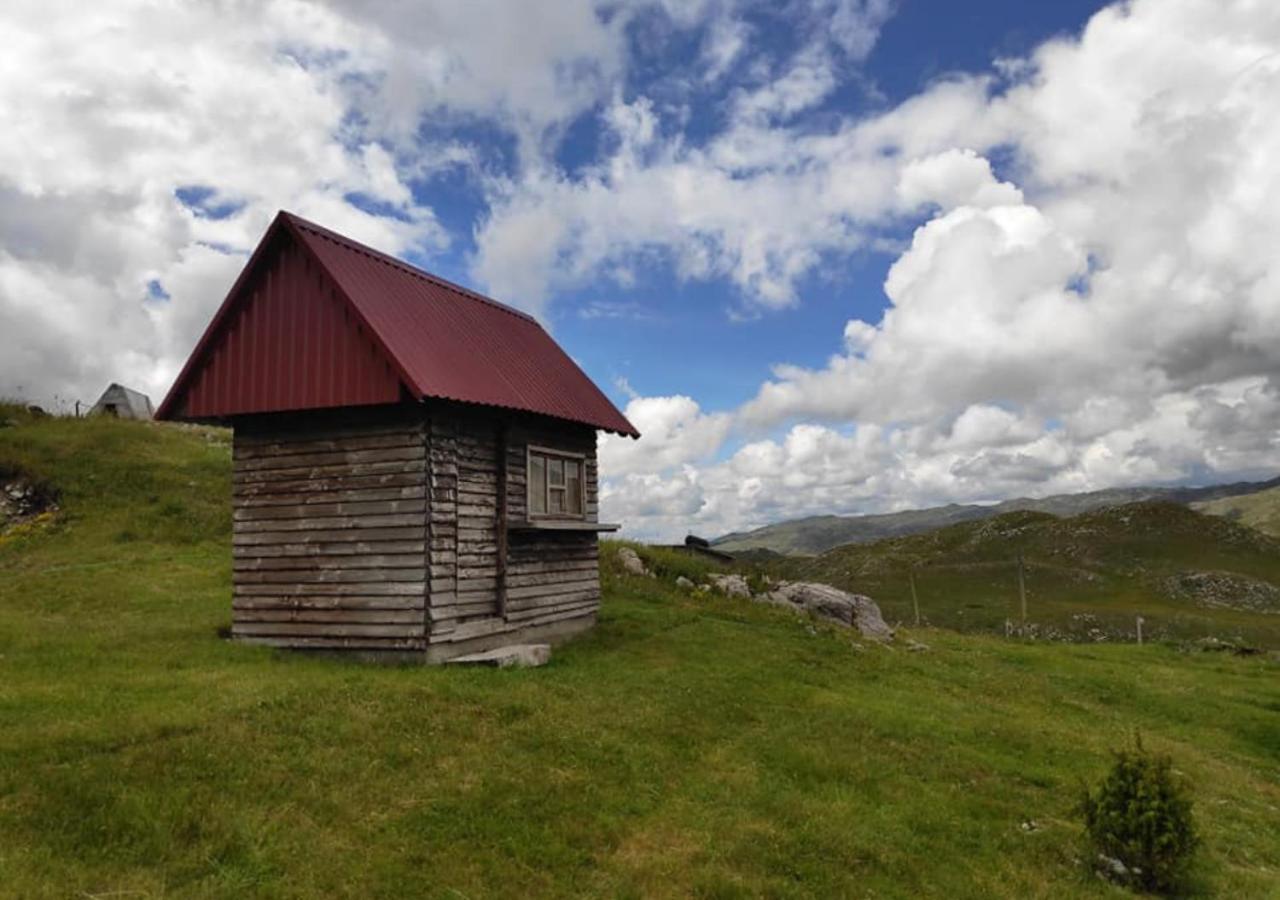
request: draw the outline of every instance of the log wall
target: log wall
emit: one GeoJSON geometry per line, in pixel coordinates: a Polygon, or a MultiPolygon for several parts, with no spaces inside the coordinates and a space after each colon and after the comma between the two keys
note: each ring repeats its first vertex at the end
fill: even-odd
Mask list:
{"type": "Polygon", "coordinates": [[[428,449],[432,507],[430,519],[428,581],[430,642],[434,645],[483,641],[490,643],[518,641],[522,631],[590,625],[599,607],[598,549],[596,533],[509,530],[502,525],[522,523],[527,517],[526,451],[529,444],[584,454],[588,521],[597,520],[596,431],[539,417],[480,412],[453,404],[436,403],[428,407],[428,449]],[[499,452],[506,447],[506,472],[499,467],[499,452]],[[505,485],[506,509],[501,508],[499,492],[505,485]]]}
{"type": "Polygon", "coordinates": [[[233,636],[248,641],[288,647],[372,651],[428,651],[427,659],[441,659],[484,646],[569,634],[593,623],[600,601],[597,533],[589,531],[566,532],[520,529],[527,516],[526,451],[530,444],[584,455],[587,520],[596,521],[598,489],[594,429],[552,420],[442,402],[322,413],[251,417],[234,423],[233,636]]]}
{"type": "Polygon", "coordinates": [[[233,636],[251,642],[293,647],[407,651],[424,649],[426,641],[427,466],[425,428],[417,406],[308,415],[258,417],[236,422],[233,457],[233,636]]]}

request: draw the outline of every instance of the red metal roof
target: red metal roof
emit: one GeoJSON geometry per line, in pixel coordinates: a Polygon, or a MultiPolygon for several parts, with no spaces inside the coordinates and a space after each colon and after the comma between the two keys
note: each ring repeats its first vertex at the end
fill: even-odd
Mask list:
{"type": "Polygon", "coordinates": [[[286,212],[279,213],[159,409],[156,418],[219,418],[245,413],[393,402],[401,384],[415,398],[439,398],[543,414],[638,438],[638,432],[532,317],[416,268],[286,212]],[[360,349],[366,346],[380,358],[371,361],[360,349]]]}

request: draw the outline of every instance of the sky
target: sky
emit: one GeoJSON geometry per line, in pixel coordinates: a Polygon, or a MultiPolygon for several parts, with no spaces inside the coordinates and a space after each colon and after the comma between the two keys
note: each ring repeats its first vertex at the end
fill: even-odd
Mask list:
{"type": "Polygon", "coordinates": [[[644,434],[640,440],[601,438],[601,514],[638,539],[711,536],[804,515],[860,513],[1142,484],[1202,483],[1276,475],[1280,436],[1280,5],[1269,0],[1134,0],[1130,3],[903,0],[558,0],[554,4],[372,0],[91,4],[9,0],[0,14],[0,393],[64,410],[117,380],[161,398],[277,209],[287,209],[533,313],[644,434]]]}

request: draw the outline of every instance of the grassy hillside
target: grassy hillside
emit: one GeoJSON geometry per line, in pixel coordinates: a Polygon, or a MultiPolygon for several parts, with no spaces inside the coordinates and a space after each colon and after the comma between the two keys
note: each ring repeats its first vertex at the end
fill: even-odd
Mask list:
{"type": "Polygon", "coordinates": [[[1275,487],[1266,490],[1244,495],[1194,503],[1193,508],[1207,514],[1220,516],[1258,530],[1273,536],[1280,536],[1280,487],[1275,487]]]}
{"type": "Polygon", "coordinates": [[[763,549],[786,555],[816,555],[850,543],[868,543],[890,538],[924,533],[958,523],[994,518],[1012,512],[1038,512],[1061,516],[1070,516],[1121,505],[1153,501],[1199,506],[1220,500],[1225,510],[1234,509],[1229,500],[1239,497],[1247,505],[1249,497],[1274,488],[1280,491],[1280,478],[1265,482],[1241,482],[1203,487],[1152,487],[1118,488],[1037,498],[1018,498],[991,505],[950,505],[885,514],[849,516],[819,516],[776,523],[751,531],[726,535],[712,542],[717,548],[734,553],[763,549]]]}
{"type": "Polygon", "coordinates": [[[912,634],[932,647],[922,654],[865,645],[772,608],[678,594],[670,579],[623,578],[606,552],[601,626],[536,671],[380,668],[232,644],[216,637],[229,620],[228,456],[223,433],[121,422],[49,421],[0,429],[0,464],[22,468],[62,489],[54,524],[10,534],[0,545],[0,892],[5,897],[596,896],[1124,897],[1081,871],[1072,809],[1080,782],[1097,779],[1135,727],[1191,781],[1205,839],[1198,876],[1203,896],[1274,897],[1280,877],[1280,695],[1275,661],[1147,646],[1044,646],[925,629],[912,634]]]}
{"type": "Polygon", "coordinates": [[[1043,513],[1019,512],[984,521],[960,524],[921,535],[839,548],[815,558],[774,561],[769,568],[787,577],[825,582],[874,596],[890,621],[914,621],[910,582],[913,570],[921,615],[927,623],[965,630],[1003,632],[1006,619],[1021,620],[1016,558],[1023,555],[1029,621],[1040,629],[1084,637],[1092,631],[1132,640],[1138,614],[1146,618],[1145,633],[1151,637],[1193,638],[1211,635],[1280,648],[1280,541],[1222,518],[1204,516],[1176,503],[1150,502],[1104,509],[1064,519],[1043,513]]]}

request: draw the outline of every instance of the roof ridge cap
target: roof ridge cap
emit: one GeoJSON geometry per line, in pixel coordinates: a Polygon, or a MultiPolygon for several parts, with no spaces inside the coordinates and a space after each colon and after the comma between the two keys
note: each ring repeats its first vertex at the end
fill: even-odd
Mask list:
{"type": "Polygon", "coordinates": [[[339,244],[355,252],[361,253],[383,264],[432,283],[470,299],[489,305],[496,309],[541,326],[534,316],[434,274],[405,261],[289,212],[281,212],[301,229],[312,231],[318,236],[339,244]]]}

